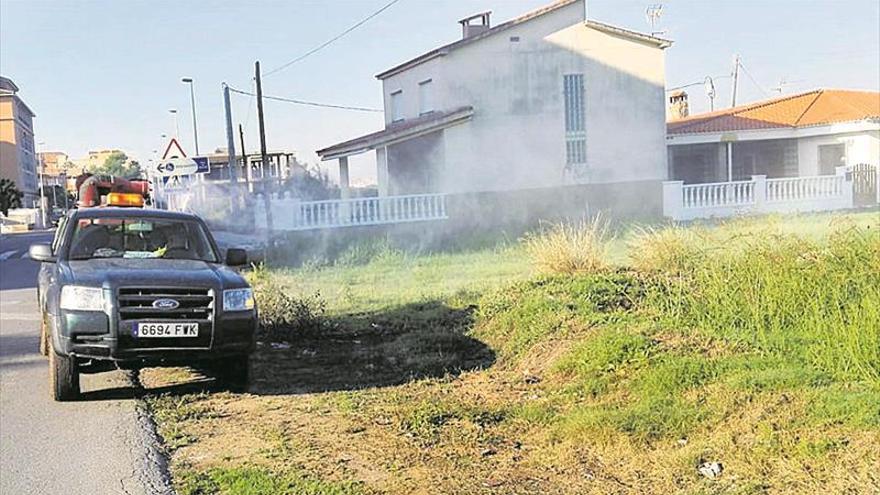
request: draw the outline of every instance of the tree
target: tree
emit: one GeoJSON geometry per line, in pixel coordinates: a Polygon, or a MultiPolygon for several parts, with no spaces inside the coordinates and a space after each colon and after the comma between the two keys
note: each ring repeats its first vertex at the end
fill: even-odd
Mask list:
{"type": "Polygon", "coordinates": [[[282,189],[290,192],[292,196],[305,201],[311,201],[332,199],[339,198],[340,192],[338,186],[332,183],[326,171],[315,165],[309,167],[297,162],[290,168],[290,176],[282,186],[282,189]]]}
{"type": "Polygon", "coordinates": [[[9,209],[21,207],[21,200],[23,196],[22,192],[18,190],[15,184],[12,180],[3,177],[0,181],[0,211],[4,216],[8,216],[9,209]]]}
{"type": "Polygon", "coordinates": [[[107,157],[102,165],[94,168],[91,172],[96,175],[105,175],[116,176],[130,179],[142,176],[142,171],[138,162],[129,159],[125,153],[121,152],[114,152],[107,157]]]}

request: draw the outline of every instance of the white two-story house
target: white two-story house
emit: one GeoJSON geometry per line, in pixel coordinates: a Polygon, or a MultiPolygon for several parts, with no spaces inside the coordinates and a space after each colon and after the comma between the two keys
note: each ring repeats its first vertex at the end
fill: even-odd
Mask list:
{"type": "Polygon", "coordinates": [[[562,0],[493,27],[488,11],[461,20],[462,37],[378,74],[384,93],[385,129],[318,150],[322,160],[339,160],[343,197],[348,187],[348,156],[375,151],[379,197],[433,193],[475,197],[480,201],[504,196],[505,201],[522,204],[517,193],[522,193],[538,207],[552,207],[555,201],[567,202],[574,208],[614,209],[625,204],[626,208],[660,214],[663,182],[667,177],[664,49],[672,44],[666,40],[586,19],[584,0],[562,0]]]}

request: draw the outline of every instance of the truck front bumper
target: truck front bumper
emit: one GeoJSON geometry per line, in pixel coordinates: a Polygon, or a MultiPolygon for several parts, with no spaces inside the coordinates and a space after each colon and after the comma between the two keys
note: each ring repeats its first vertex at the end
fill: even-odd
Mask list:
{"type": "Polygon", "coordinates": [[[245,354],[253,352],[258,323],[256,311],[217,314],[211,322],[201,322],[200,332],[210,332],[210,338],[195,345],[184,343],[178,338],[174,339],[162,338],[138,339],[131,331],[136,322],[114,321],[104,312],[72,311],[61,310],[53,319],[53,330],[55,349],[60,354],[85,359],[114,361],[121,364],[128,363],[146,366],[153,365],[181,365],[228,356],[245,354]]]}

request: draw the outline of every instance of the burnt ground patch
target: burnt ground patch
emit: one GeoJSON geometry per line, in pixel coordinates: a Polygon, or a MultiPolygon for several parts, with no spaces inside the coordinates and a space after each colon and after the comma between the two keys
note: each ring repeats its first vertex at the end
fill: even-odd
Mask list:
{"type": "Polygon", "coordinates": [[[320,333],[313,332],[293,338],[288,342],[261,343],[253,356],[251,394],[296,394],[369,388],[398,385],[415,379],[446,376],[488,367],[495,361],[495,353],[488,346],[468,335],[474,323],[474,307],[454,308],[438,301],[428,301],[375,311],[331,316],[320,333]]]}

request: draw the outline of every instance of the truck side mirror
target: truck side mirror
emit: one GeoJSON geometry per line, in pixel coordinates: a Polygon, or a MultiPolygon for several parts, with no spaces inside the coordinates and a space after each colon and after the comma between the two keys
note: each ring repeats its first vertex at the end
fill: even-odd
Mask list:
{"type": "Polygon", "coordinates": [[[39,262],[47,262],[52,263],[56,262],[56,259],[49,244],[32,244],[29,248],[29,257],[33,260],[39,262]]]}
{"type": "Polygon", "coordinates": [[[237,248],[229,248],[226,253],[226,257],[225,264],[229,266],[241,266],[247,264],[247,254],[246,250],[237,248]]]}

